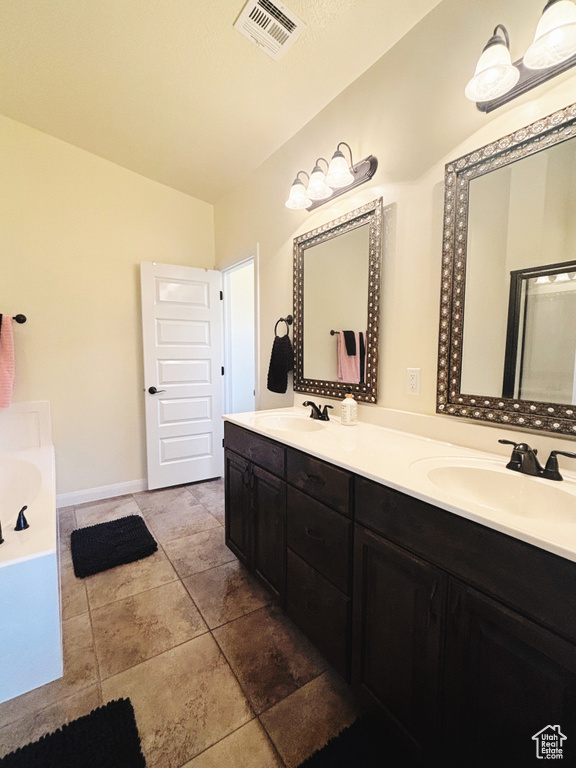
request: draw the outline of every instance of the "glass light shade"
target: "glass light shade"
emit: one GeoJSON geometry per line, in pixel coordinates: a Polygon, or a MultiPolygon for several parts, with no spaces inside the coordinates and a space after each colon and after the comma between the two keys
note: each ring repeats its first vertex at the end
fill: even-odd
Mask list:
{"type": "Polygon", "coordinates": [[[297,210],[306,209],[312,204],[306,193],[306,189],[302,181],[298,178],[296,178],[292,185],[289,197],[285,204],[286,208],[297,210]]]}
{"type": "Polygon", "coordinates": [[[466,97],[475,102],[485,102],[502,96],[515,86],[520,76],[520,72],[511,62],[510,51],[503,42],[489,46],[484,50],[478,62],[474,76],[468,83],[465,90],[466,97]]]}
{"type": "Polygon", "coordinates": [[[333,192],[332,188],[325,183],[325,175],[320,167],[316,165],[311,174],[307,190],[307,197],[311,200],[320,200],[329,197],[333,192]]]}
{"type": "Polygon", "coordinates": [[[331,160],[328,171],[326,175],[325,182],[328,186],[335,189],[349,185],[354,181],[354,177],[350,170],[347,162],[343,154],[340,150],[336,150],[331,160]]]}
{"type": "Polygon", "coordinates": [[[531,69],[542,69],[559,64],[576,54],[576,7],[571,0],[558,0],[545,10],[538,24],[533,42],[527,51],[523,59],[524,65],[531,69]]]}

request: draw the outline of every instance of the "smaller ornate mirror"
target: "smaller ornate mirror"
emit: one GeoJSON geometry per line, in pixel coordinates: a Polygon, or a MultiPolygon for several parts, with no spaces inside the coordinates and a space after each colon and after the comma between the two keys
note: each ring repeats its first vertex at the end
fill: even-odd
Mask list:
{"type": "Polygon", "coordinates": [[[340,399],[350,389],[358,401],[377,403],[378,342],[383,207],[380,198],[294,239],[294,337],[295,349],[294,390],[340,399]]]}

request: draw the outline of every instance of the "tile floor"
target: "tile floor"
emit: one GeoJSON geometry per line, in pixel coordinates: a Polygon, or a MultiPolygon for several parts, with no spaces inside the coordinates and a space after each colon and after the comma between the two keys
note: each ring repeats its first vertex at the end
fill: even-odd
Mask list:
{"type": "Polygon", "coordinates": [[[257,583],[224,544],[224,501],[222,480],[120,497],[60,510],[65,677],[0,705],[0,757],[114,698],[129,697],[133,704],[148,768],[294,768],[355,718],[363,707],[353,693],[286,616],[272,604],[265,590],[257,583]],[[130,514],[141,514],[159,543],[158,551],[149,558],[81,580],[74,576],[69,547],[71,530],[130,514]]]}

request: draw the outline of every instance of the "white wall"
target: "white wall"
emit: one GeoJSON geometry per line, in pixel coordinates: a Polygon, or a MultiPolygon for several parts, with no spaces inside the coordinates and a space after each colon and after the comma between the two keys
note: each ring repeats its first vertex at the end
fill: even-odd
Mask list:
{"type": "Polygon", "coordinates": [[[24,313],[29,321],[24,325],[15,325],[16,379],[14,401],[49,400],[51,405],[59,494],[139,480],[145,477],[145,460],[139,276],[139,261],[146,260],[201,267],[214,267],[213,210],[212,206],[137,175],[107,161],[6,118],[0,118],[0,312],[9,315],[24,313]]]}
{"type": "MultiPolygon", "coordinates": [[[[433,415],[435,407],[442,229],[444,163],[576,101],[576,76],[573,69],[488,116],[480,112],[462,93],[480,53],[497,22],[505,22],[513,37],[513,58],[519,58],[530,43],[543,6],[540,0],[519,3],[512,0],[444,0],[409,34],[256,171],[240,188],[215,205],[217,263],[256,240],[261,244],[261,340],[264,360],[272,342],[274,322],[279,314],[287,314],[292,308],[292,239],[378,196],[382,196],[389,220],[384,254],[381,321],[379,402],[377,406],[433,415]],[[283,207],[292,179],[300,168],[307,169],[318,155],[330,154],[342,139],[351,144],[356,160],[373,153],[379,160],[378,172],[368,184],[310,213],[291,211],[283,207]],[[418,396],[406,393],[406,367],[422,368],[422,393],[418,396]]],[[[272,395],[263,389],[261,405],[266,408],[292,404],[292,395],[272,395]]],[[[259,376],[264,381],[264,365],[259,376]]]]}

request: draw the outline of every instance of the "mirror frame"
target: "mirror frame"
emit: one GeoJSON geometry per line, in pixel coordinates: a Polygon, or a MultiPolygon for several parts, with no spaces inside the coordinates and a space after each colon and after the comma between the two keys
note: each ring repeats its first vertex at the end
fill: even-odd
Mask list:
{"type": "Polygon", "coordinates": [[[565,405],[552,402],[540,402],[473,394],[462,394],[461,388],[463,326],[465,295],[469,201],[469,184],[473,179],[576,136],[576,104],[571,105],[449,163],[445,167],[444,220],[441,284],[441,299],[436,412],[443,414],[488,422],[504,426],[572,435],[576,437],[576,404],[565,405]]]}
{"type": "Polygon", "coordinates": [[[295,356],[293,389],[297,392],[304,392],[331,398],[343,398],[350,388],[358,401],[376,403],[378,394],[378,360],[381,263],[382,259],[383,205],[381,197],[352,211],[295,238],[293,242],[294,352],[295,356]],[[367,255],[369,262],[369,274],[367,298],[366,375],[366,382],[361,384],[305,378],[303,349],[304,333],[304,256],[308,248],[329,240],[366,224],[369,228],[369,247],[367,255]]]}

